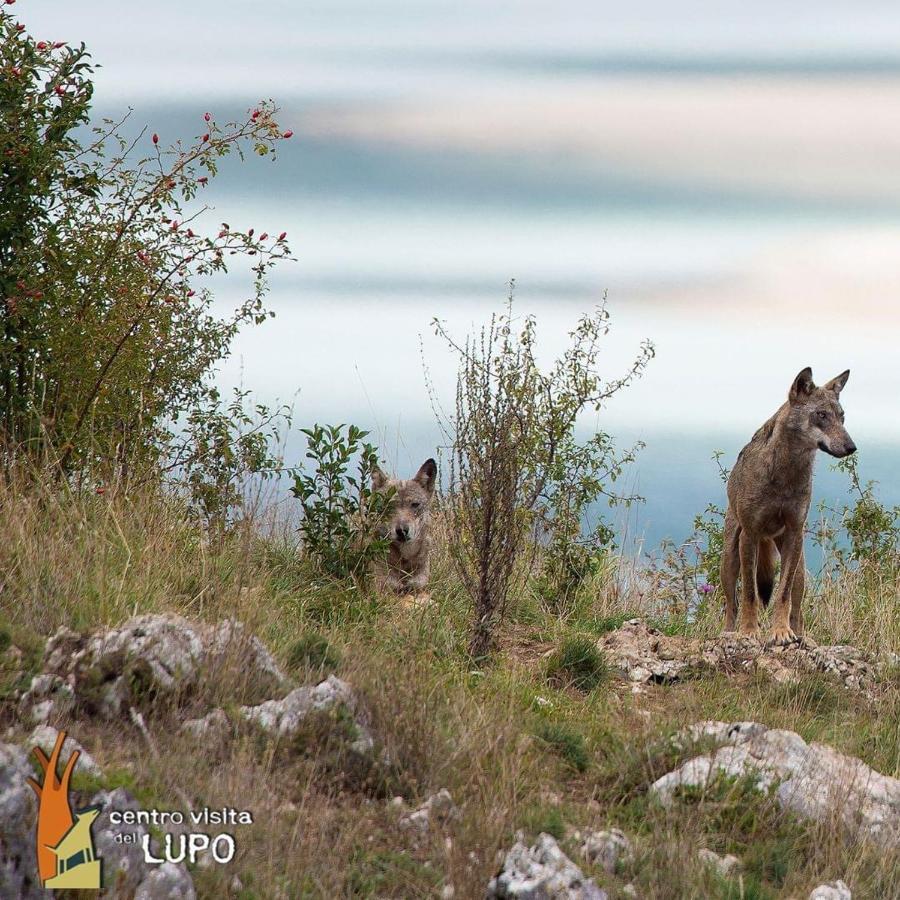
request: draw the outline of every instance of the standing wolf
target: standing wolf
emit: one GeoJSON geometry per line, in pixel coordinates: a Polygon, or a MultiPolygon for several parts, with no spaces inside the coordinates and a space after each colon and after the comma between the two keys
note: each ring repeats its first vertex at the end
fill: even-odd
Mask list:
{"type": "Polygon", "coordinates": [[[743,597],[739,633],[756,636],[758,629],[759,601],[766,605],[773,595],[776,549],[781,559],[781,571],[775,599],[771,643],[787,645],[803,635],[802,599],[806,582],[803,547],[804,528],[810,504],[814,458],[818,448],[835,457],[846,457],[857,449],[844,426],[844,412],[838,399],[849,377],[849,369],[818,388],[813,382],[809,366],[796,375],[785,404],[755,434],[739,455],[727,483],[728,505],[724,529],[724,543],[720,576],[725,595],[725,631],[735,630],[737,610],[737,581],[740,574],[743,597]]]}

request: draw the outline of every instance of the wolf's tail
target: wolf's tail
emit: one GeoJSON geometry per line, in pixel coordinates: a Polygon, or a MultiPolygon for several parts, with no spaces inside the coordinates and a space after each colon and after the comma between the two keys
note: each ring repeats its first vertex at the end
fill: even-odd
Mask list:
{"type": "Polygon", "coordinates": [[[763,605],[767,606],[771,599],[773,592],[775,577],[776,557],[777,553],[775,543],[769,538],[761,540],[758,547],[757,568],[756,574],[758,595],[763,605]]]}

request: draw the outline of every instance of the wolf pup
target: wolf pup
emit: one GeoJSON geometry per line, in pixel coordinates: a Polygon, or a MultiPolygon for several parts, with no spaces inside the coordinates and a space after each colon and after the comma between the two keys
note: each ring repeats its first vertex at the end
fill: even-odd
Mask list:
{"type": "Polygon", "coordinates": [[[772,644],[787,645],[798,640],[803,633],[802,599],[805,587],[804,528],[810,504],[814,460],[817,448],[839,459],[851,455],[857,448],[844,426],[844,411],[838,399],[849,377],[849,369],[818,388],[813,382],[811,368],[807,367],[796,376],[785,403],[755,434],[739,455],[727,483],[728,506],[724,526],[724,543],[720,575],[725,597],[725,631],[734,631],[738,606],[736,588],[739,574],[743,596],[739,630],[742,635],[755,636],[758,630],[759,602],[767,605],[773,594],[776,552],[780,555],[781,569],[775,598],[771,637],[772,644]]]}
{"type": "Polygon", "coordinates": [[[398,594],[419,593],[425,589],[429,578],[431,541],[429,531],[431,502],[434,494],[437,466],[434,459],[429,458],[422,465],[414,477],[408,480],[391,479],[376,467],[372,474],[372,486],[375,491],[383,491],[393,488],[395,492],[383,530],[383,536],[391,540],[387,561],[387,572],[381,577],[386,587],[398,594]]]}

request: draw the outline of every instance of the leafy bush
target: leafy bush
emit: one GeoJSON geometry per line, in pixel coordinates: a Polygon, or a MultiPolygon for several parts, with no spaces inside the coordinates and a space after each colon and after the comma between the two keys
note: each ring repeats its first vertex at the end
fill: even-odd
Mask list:
{"type": "Polygon", "coordinates": [[[89,120],[93,73],[85,48],[33,39],[6,11],[0,11],[0,144],[3,202],[0,216],[0,428],[8,452],[47,456],[69,472],[96,458],[126,463],[137,454],[164,455],[180,415],[195,408],[208,392],[208,373],[226,354],[240,326],[265,320],[266,273],[290,252],[284,237],[206,224],[207,208],[197,201],[223,157],[248,150],[269,157],[283,137],[270,104],[261,104],[242,122],[219,125],[212,115],[198,116],[198,135],[191,141],[169,144],[143,130],[135,139],[125,136],[126,115],[117,121],[105,120],[88,141],[80,137],[89,120]],[[213,311],[209,277],[226,271],[235,257],[247,259],[254,279],[248,296],[230,316],[220,317],[213,311]]]}
{"type": "MultiPolygon", "coordinates": [[[[620,378],[606,383],[597,372],[601,341],[609,331],[609,316],[604,306],[582,317],[571,334],[571,344],[548,372],[541,371],[535,356],[536,321],[527,315],[519,327],[513,314],[512,290],[505,312],[492,316],[489,325],[460,345],[437,320],[433,327],[460,359],[454,417],[438,419],[451,440],[449,521],[452,535],[451,554],[461,580],[475,607],[469,650],[476,660],[488,655],[494,642],[494,632],[518,576],[527,577],[536,552],[527,553],[529,538],[539,537],[547,546],[548,559],[557,561],[547,572],[565,593],[589,571],[581,554],[568,548],[581,532],[583,514],[588,504],[602,495],[614,503],[634,500],[607,491],[630,456],[617,457],[610,438],[601,433],[583,445],[574,437],[577,417],[588,408],[599,411],[606,402],[640,375],[654,353],[651,343],[645,342],[630,369],[620,378]]],[[[587,547],[605,547],[612,535],[605,526],[597,526],[587,538],[587,547]]]]}
{"type": "Polygon", "coordinates": [[[900,506],[887,507],[878,500],[875,494],[876,482],[872,481],[863,484],[859,477],[857,456],[853,455],[837,462],[834,468],[848,475],[849,489],[854,501],[830,508],[824,501],[819,505],[820,517],[814,540],[823,548],[827,566],[833,569],[846,569],[861,565],[869,570],[895,572],[900,568],[900,506]]]}
{"type": "Polygon", "coordinates": [[[580,636],[569,636],[564,639],[561,645],[548,660],[546,670],[547,678],[552,682],[563,685],[570,685],[580,690],[588,692],[594,689],[608,677],[608,669],[606,661],[592,639],[580,636]]]}
{"type": "Polygon", "coordinates": [[[211,389],[201,403],[189,413],[179,444],[171,447],[171,460],[168,467],[187,488],[191,503],[211,532],[221,534],[230,522],[236,510],[243,506],[243,490],[251,478],[269,480],[281,471],[283,459],[275,450],[291,423],[291,411],[285,407],[273,410],[263,404],[254,404],[252,410],[246,409],[249,392],[235,389],[231,400],[226,406],[217,390],[211,389]]]}
{"type": "Polygon", "coordinates": [[[309,429],[302,429],[308,440],[306,456],[315,465],[312,472],[295,471],[292,493],[301,503],[303,517],[300,526],[303,545],[310,559],[323,574],[339,579],[351,577],[364,580],[373,562],[386,556],[390,542],[380,528],[392,499],[392,492],[372,490],[372,477],[378,462],[376,447],[364,441],[369,433],[350,425],[322,426],[317,424],[309,429]]]}

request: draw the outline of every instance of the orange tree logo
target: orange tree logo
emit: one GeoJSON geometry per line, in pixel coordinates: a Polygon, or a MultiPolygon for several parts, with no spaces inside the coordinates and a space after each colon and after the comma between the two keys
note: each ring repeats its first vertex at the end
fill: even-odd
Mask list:
{"type": "Polygon", "coordinates": [[[43,771],[43,785],[29,777],[28,782],[37,795],[39,805],[37,827],[37,854],[39,874],[44,888],[100,889],[101,884],[101,860],[96,858],[90,828],[100,811],[99,806],[78,810],[73,815],[68,794],[70,780],[80,753],[74,750],[66,765],[61,778],[57,778],[57,768],[66,733],[60,732],[49,760],[42,748],[34,747],[33,752],[43,771]]]}

